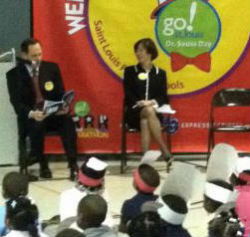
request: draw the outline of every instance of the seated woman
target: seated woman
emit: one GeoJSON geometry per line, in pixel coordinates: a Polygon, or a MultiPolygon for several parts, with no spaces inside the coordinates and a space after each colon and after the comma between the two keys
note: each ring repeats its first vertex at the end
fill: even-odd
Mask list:
{"type": "Polygon", "coordinates": [[[153,60],[157,58],[158,54],[157,49],[154,43],[151,39],[148,38],[142,39],[135,43],[134,48],[135,55],[138,61],[137,65],[125,68],[124,75],[124,85],[125,103],[127,107],[126,116],[126,121],[130,127],[139,129],[141,133],[141,148],[143,153],[147,151],[151,141],[151,137],[156,141],[159,146],[164,158],[168,162],[170,162],[171,155],[167,148],[167,147],[162,138],[161,131],[161,125],[160,120],[162,117],[156,113],[156,108],[164,104],[168,104],[166,81],[166,72],[153,64],[153,60]]]}

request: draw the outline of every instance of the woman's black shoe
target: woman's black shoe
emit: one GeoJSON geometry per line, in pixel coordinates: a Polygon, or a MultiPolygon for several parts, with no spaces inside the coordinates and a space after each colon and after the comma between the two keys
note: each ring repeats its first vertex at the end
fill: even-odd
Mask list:
{"type": "Polygon", "coordinates": [[[170,168],[174,159],[173,155],[171,153],[167,153],[167,154],[163,156],[164,160],[166,161],[167,165],[166,169],[167,173],[170,171],[170,168]]]}

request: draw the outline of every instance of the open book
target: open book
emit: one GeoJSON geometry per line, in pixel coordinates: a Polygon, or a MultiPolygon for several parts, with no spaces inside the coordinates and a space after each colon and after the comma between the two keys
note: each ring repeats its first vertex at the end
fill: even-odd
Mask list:
{"type": "Polygon", "coordinates": [[[167,114],[175,114],[176,112],[177,111],[173,110],[169,104],[165,104],[157,108],[156,109],[157,114],[158,113],[167,114]]]}
{"type": "Polygon", "coordinates": [[[45,100],[44,103],[43,110],[44,114],[50,115],[56,113],[63,107],[70,105],[74,97],[74,92],[75,91],[72,90],[68,91],[63,95],[62,100],[58,101],[45,100]]]}

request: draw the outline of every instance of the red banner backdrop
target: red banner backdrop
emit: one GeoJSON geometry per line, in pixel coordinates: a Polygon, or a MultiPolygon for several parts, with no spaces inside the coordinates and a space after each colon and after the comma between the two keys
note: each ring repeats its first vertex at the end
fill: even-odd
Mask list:
{"type": "MultiPolygon", "coordinates": [[[[215,92],[222,88],[231,87],[250,88],[250,53],[249,49],[250,13],[249,0],[242,0],[242,6],[233,0],[221,3],[217,1],[186,1],[180,0],[166,1],[158,15],[151,16],[152,11],[163,1],[148,1],[143,6],[139,5],[133,0],[111,0],[102,2],[98,1],[78,0],[33,1],[33,23],[34,37],[38,38],[42,43],[45,60],[57,62],[60,67],[66,89],[73,89],[76,94],[75,102],[84,101],[88,102],[90,109],[89,117],[80,117],[80,127],[78,131],[78,153],[118,153],[120,149],[122,101],[123,100],[122,73],[125,66],[136,63],[133,54],[133,43],[141,38],[150,37],[154,39],[159,47],[159,57],[155,63],[168,72],[168,90],[171,100],[171,106],[178,112],[172,116],[171,125],[171,134],[172,152],[206,152],[207,146],[209,112],[211,99],[215,92]],[[179,53],[188,58],[192,58],[207,51],[211,58],[211,68],[205,72],[193,65],[187,65],[177,72],[171,68],[171,52],[179,53]],[[202,24],[198,17],[207,17],[211,23],[202,24]]],[[[222,141],[234,145],[240,150],[249,150],[250,134],[221,134],[216,137],[216,142],[222,141]]],[[[249,123],[249,111],[233,110],[219,113],[218,122],[249,123]]],[[[49,138],[46,144],[46,151],[50,153],[62,153],[62,148],[57,139],[49,138]]],[[[139,150],[139,135],[131,135],[128,140],[129,151],[139,150]]]]}

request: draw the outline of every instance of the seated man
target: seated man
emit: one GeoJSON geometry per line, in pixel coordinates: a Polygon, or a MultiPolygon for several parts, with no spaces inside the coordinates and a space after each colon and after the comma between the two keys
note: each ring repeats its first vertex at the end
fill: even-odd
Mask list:
{"type": "Polygon", "coordinates": [[[25,60],[21,62],[14,68],[7,73],[7,83],[11,102],[17,115],[19,139],[19,149],[24,148],[23,144],[27,135],[30,139],[31,143],[31,150],[40,163],[40,177],[45,178],[51,178],[52,176],[51,172],[48,166],[48,162],[43,154],[44,140],[45,133],[48,127],[56,127],[60,133],[63,145],[67,155],[70,169],[70,178],[74,179],[76,169],[77,171],[76,155],[76,134],[74,124],[69,114],[69,107],[64,107],[55,114],[50,116],[43,113],[43,104],[44,100],[50,100],[57,101],[61,100],[64,93],[64,89],[59,68],[57,64],[49,62],[42,61],[42,48],[40,42],[35,39],[27,39],[21,43],[21,50],[23,57],[25,60]]]}

